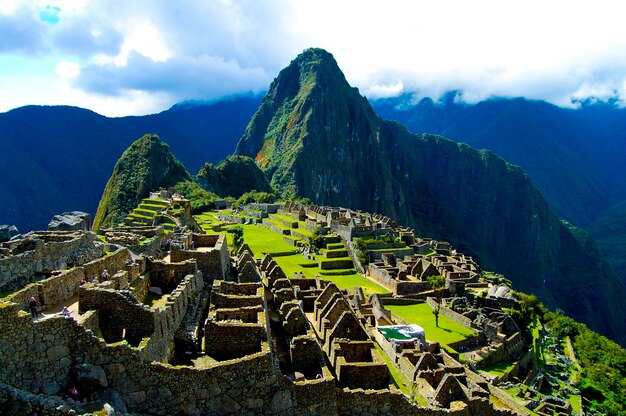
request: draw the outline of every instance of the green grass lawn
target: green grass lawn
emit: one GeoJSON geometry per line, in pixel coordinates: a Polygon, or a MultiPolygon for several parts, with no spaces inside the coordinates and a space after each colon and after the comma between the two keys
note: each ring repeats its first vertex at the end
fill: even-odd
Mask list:
{"type": "MultiPolygon", "coordinates": [[[[317,261],[323,259],[323,256],[317,255],[315,261],[307,259],[299,253],[286,256],[273,256],[274,260],[278,263],[288,277],[293,277],[295,272],[303,272],[304,276],[308,278],[313,278],[318,274],[325,280],[333,281],[339,289],[352,289],[356,286],[361,286],[366,294],[381,293],[389,293],[386,289],[367,279],[360,275],[354,270],[352,274],[336,276],[321,276],[322,271],[319,267],[317,261]],[[314,267],[303,267],[302,264],[303,264],[314,267]]],[[[257,258],[262,258],[265,252],[273,253],[294,251],[295,247],[284,242],[283,236],[266,228],[255,225],[243,225],[244,231],[244,240],[250,247],[257,258]]]]}
{"type": "Polygon", "coordinates": [[[250,224],[242,225],[244,232],[244,240],[249,246],[257,258],[263,258],[263,253],[273,253],[286,252],[295,250],[295,247],[283,241],[283,236],[266,228],[259,226],[250,224]]]}
{"type": "Polygon", "coordinates": [[[496,376],[499,377],[511,371],[515,365],[515,363],[503,362],[499,362],[492,365],[483,368],[481,370],[496,376]]]}
{"type": "Polygon", "coordinates": [[[321,276],[322,279],[331,281],[336,284],[339,289],[352,289],[356,286],[361,286],[366,296],[377,293],[389,293],[389,291],[383,287],[362,276],[355,271],[353,275],[325,276],[321,276]]]}
{"type": "Polygon", "coordinates": [[[289,216],[276,213],[277,214],[272,214],[270,215],[270,219],[273,217],[277,219],[284,220],[290,222],[298,222],[298,220],[293,218],[289,216]]]}
{"type": "Polygon", "coordinates": [[[435,327],[435,319],[432,311],[434,310],[426,303],[412,305],[389,305],[385,307],[410,324],[416,324],[424,328],[427,340],[432,341],[436,341],[442,344],[450,344],[464,339],[470,336],[475,335],[475,331],[460,324],[440,314],[439,317],[439,327],[435,327]]]}

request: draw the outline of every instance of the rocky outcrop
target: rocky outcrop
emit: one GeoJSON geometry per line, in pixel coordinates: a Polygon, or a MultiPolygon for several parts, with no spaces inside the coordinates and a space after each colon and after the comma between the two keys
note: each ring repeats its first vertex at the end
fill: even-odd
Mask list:
{"type": "Polygon", "coordinates": [[[0,242],[8,241],[9,240],[13,237],[19,234],[19,232],[16,226],[12,225],[0,225],[0,242]]]}
{"type": "Polygon", "coordinates": [[[91,215],[87,213],[78,211],[73,211],[69,212],[65,212],[59,215],[55,215],[49,223],[48,228],[49,231],[65,231],[76,230],[87,231],[91,230],[91,215]]]}

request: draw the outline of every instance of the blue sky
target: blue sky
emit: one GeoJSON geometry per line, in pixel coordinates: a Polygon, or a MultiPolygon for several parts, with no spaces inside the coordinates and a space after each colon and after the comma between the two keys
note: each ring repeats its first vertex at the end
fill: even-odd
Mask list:
{"type": "Polygon", "coordinates": [[[228,95],[263,91],[282,68],[306,47],[322,47],[333,53],[349,82],[369,97],[393,96],[402,93],[413,93],[416,100],[428,95],[436,99],[451,90],[460,90],[463,101],[474,102],[494,96],[542,99],[564,106],[585,98],[626,100],[626,31],[622,30],[625,6],[616,1],[463,1],[373,1],[217,0],[205,1],[179,0],[0,0],[0,112],[28,104],[60,104],[81,106],[109,116],[154,113],[183,100],[212,100],[228,95]]]}

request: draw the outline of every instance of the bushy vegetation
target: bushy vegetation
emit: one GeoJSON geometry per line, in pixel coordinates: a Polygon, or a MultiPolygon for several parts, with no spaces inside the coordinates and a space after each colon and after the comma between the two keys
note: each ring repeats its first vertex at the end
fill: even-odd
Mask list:
{"type": "Polygon", "coordinates": [[[189,181],[184,181],[176,184],[174,187],[178,193],[179,193],[189,200],[191,205],[193,214],[198,214],[206,211],[212,208],[216,199],[218,199],[218,196],[201,188],[197,183],[189,181]]]}
{"type": "Polygon", "coordinates": [[[259,192],[255,190],[246,193],[241,196],[233,205],[234,208],[251,203],[272,203],[276,201],[276,197],[273,193],[263,192],[259,192]]]}
{"type": "Polygon", "coordinates": [[[116,164],[102,196],[94,221],[94,229],[111,226],[118,223],[136,207],[142,199],[148,196],[151,190],[170,187],[180,181],[189,180],[190,176],[183,165],[172,154],[168,145],[160,141],[158,136],[149,134],[135,141],[122,155],[116,164]]]}
{"type": "Polygon", "coordinates": [[[365,267],[369,262],[369,258],[367,250],[367,246],[362,238],[355,238],[353,245],[357,259],[365,267]]]}
{"type": "Polygon", "coordinates": [[[591,330],[584,324],[577,322],[571,318],[564,315],[560,312],[549,312],[544,315],[545,325],[556,333],[557,337],[562,339],[569,336],[573,341],[573,346],[583,371],[583,377],[578,387],[589,408],[594,411],[609,415],[626,415],[626,351],[613,341],[591,330]]]}
{"type": "Polygon", "coordinates": [[[395,237],[393,234],[388,233],[384,234],[371,238],[359,238],[355,239],[358,240],[360,245],[362,245],[366,247],[371,245],[388,244],[398,244],[402,242],[399,238],[395,237]]]}
{"type": "Polygon", "coordinates": [[[244,240],[244,230],[242,226],[237,225],[233,227],[228,230],[229,233],[233,234],[232,244],[234,249],[234,253],[235,251],[236,253],[243,244],[244,240]]]}
{"type": "Polygon", "coordinates": [[[245,156],[231,156],[216,166],[207,163],[201,168],[196,178],[201,187],[211,192],[224,196],[231,196],[237,198],[241,197],[245,193],[251,190],[256,190],[264,192],[271,193],[272,189],[264,174],[255,163],[253,159],[245,156]]]}
{"type": "Polygon", "coordinates": [[[535,315],[540,319],[547,313],[547,309],[538,299],[536,295],[519,292],[515,292],[514,294],[517,299],[517,301],[514,307],[509,309],[505,309],[512,317],[515,321],[520,329],[527,343],[530,342],[532,338],[532,334],[533,322],[535,315]]]}
{"type": "Polygon", "coordinates": [[[321,231],[322,231],[320,227],[316,227],[312,233],[312,235],[308,237],[308,241],[309,249],[312,252],[319,252],[320,249],[324,247],[324,239],[321,233],[321,231]]]}

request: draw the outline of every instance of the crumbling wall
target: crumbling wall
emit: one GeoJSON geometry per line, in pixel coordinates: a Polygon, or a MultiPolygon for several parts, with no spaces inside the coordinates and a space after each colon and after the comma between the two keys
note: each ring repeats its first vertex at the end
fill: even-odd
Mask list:
{"type": "Polygon", "coordinates": [[[321,373],[321,363],[323,363],[323,353],[313,333],[297,336],[292,339],[290,346],[290,356],[293,370],[301,372],[307,376],[311,377],[321,373]]]}
{"type": "Polygon", "coordinates": [[[150,285],[159,287],[165,292],[171,292],[188,274],[194,274],[197,270],[197,266],[195,260],[176,261],[172,259],[171,263],[160,260],[152,260],[148,259],[147,262],[146,270],[150,277],[150,285]]]}
{"type": "Polygon", "coordinates": [[[154,317],[147,306],[137,303],[133,303],[127,298],[115,290],[84,286],[79,289],[79,313],[83,313],[89,310],[97,310],[99,315],[100,329],[106,342],[118,342],[125,338],[132,346],[138,346],[143,337],[148,337],[155,331],[155,324],[154,317]]]}
{"type": "Polygon", "coordinates": [[[85,275],[88,281],[92,281],[95,276],[101,281],[101,273],[106,269],[109,276],[113,276],[116,272],[125,268],[126,263],[131,261],[131,256],[130,251],[126,248],[121,248],[110,254],[85,264],[83,266],[85,270],[85,275]]]}
{"type": "Polygon", "coordinates": [[[155,332],[151,335],[149,339],[144,339],[142,343],[143,348],[141,354],[144,359],[150,361],[168,361],[171,357],[174,351],[174,346],[173,341],[175,333],[181,324],[191,302],[191,298],[199,293],[204,286],[204,281],[201,273],[197,271],[193,274],[189,274],[181,281],[173,292],[167,296],[167,301],[164,307],[160,307],[154,310],[154,320],[155,332]]]}
{"type": "Polygon", "coordinates": [[[262,351],[262,343],[267,341],[267,334],[263,324],[257,323],[242,323],[234,321],[220,321],[214,322],[208,321],[205,327],[204,350],[207,355],[218,360],[227,360],[241,357],[262,351]]]}
{"type": "MultiPolygon", "coordinates": [[[[71,371],[78,363],[87,363],[103,369],[109,388],[120,393],[130,412],[150,414],[189,414],[194,415],[239,413],[270,414],[284,412],[295,412],[299,405],[293,398],[293,387],[278,378],[273,356],[268,349],[256,354],[201,369],[183,366],[175,367],[165,364],[153,363],[142,360],[139,349],[130,348],[125,344],[107,345],[72,319],[50,318],[34,322],[27,314],[20,313],[13,304],[1,303],[0,311],[0,382],[33,393],[54,394],[67,391],[72,382],[71,371]]],[[[308,397],[309,386],[302,386],[301,397],[308,397]]],[[[25,399],[31,406],[39,399],[31,396],[25,399]]],[[[6,389],[0,387],[0,402],[2,402],[6,389]]]]}
{"type": "MultiPolygon", "coordinates": [[[[26,234],[25,239],[30,239],[32,249],[16,254],[0,258],[0,291],[8,291],[17,289],[24,285],[37,273],[48,273],[58,270],[66,269],[72,266],[81,265],[104,254],[104,245],[97,241],[95,233],[89,232],[69,231],[71,232],[35,232],[26,234]]],[[[18,241],[12,244],[18,245],[18,241]]]]}
{"type": "Polygon", "coordinates": [[[196,260],[198,269],[202,272],[206,282],[210,282],[216,279],[224,279],[227,274],[229,266],[229,259],[228,250],[224,235],[220,234],[214,249],[209,251],[187,250],[182,250],[172,246],[170,253],[170,258],[171,262],[181,262],[192,259],[196,260]]]}

